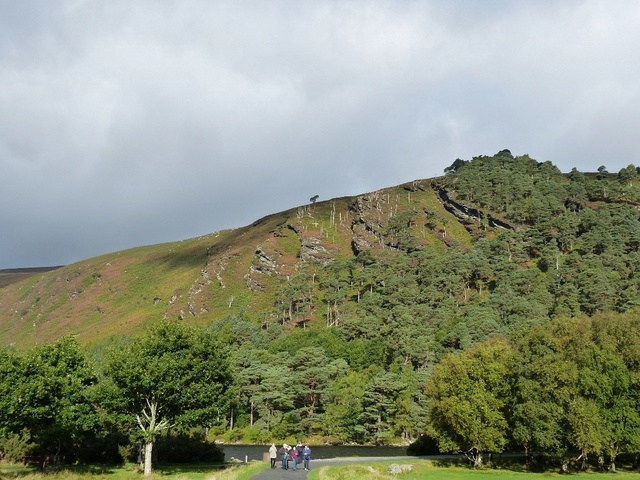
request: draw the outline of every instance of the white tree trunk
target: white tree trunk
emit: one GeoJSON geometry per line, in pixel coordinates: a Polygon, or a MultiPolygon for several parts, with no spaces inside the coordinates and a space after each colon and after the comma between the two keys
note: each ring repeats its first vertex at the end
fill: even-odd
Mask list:
{"type": "Polygon", "coordinates": [[[168,428],[168,420],[158,420],[158,406],[155,400],[151,400],[147,399],[147,404],[149,411],[146,409],[143,410],[142,415],[144,419],[137,415],[137,420],[145,438],[144,459],[144,475],[147,476],[151,475],[152,469],[152,457],[153,443],[156,436],[164,429],[168,428]]]}
{"type": "Polygon", "coordinates": [[[152,472],[152,458],[153,442],[147,442],[144,447],[144,476],[149,476],[152,472]]]}
{"type": "Polygon", "coordinates": [[[483,457],[481,452],[479,451],[478,451],[475,457],[474,462],[474,468],[479,469],[479,468],[483,468],[483,457]]]}

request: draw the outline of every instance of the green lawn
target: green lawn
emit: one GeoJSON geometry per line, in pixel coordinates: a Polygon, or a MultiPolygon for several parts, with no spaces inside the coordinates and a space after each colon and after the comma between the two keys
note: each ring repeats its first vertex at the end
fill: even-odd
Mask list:
{"type": "MultiPolygon", "coordinates": [[[[28,467],[0,465],[0,479],[31,480],[139,480],[145,478],[134,466],[120,467],[105,467],[101,466],[85,467],[71,467],[58,471],[49,471],[42,473],[28,467]]],[[[153,480],[169,479],[176,480],[247,480],[254,474],[268,467],[269,463],[259,462],[253,462],[246,465],[230,466],[226,468],[186,466],[163,467],[155,469],[151,478],[153,480]]]]}
{"type": "Polygon", "coordinates": [[[435,466],[431,461],[410,459],[399,462],[363,463],[338,465],[312,469],[309,476],[309,480],[360,480],[369,479],[436,480],[487,480],[491,479],[504,480],[539,480],[553,478],[563,478],[600,479],[614,478],[628,480],[640,480],[640,472],[619,471],[615,473],[598,473],[588,472],[576,474],[564,475],[553,472],[535,473],[487,468],[480,470],[474,470],[464,467],[449,466],[445,467],[435,466]],[[388,468],[393,463],[400,465],[411,465],[411,470],[394,476],[388,472],[388,468]]]}
{"type": "MultiPolygon", "coordinates": [[[[430,461],[409,458],[401,462],[379,462],[346,464],[312,469],[309,475],[309,480],[384,480],[388,479],[417,480],[538,480],[554,478],[568,478],[555,472],[533,473],[512,470],[487,468],[477,471],[465,467],[451,466],[439,466],[430,461]],[[411,470],[397,475],[388,474],[388,468],[393,463],[404,465],[411,465],[411,470]]],[[[134,466],[122,467],[71,467],[57,472],[49,471],[44,474],[25,467],[0,465],[0,478],[16,480],[140,480],[144,478],[134,466]]],[[[256,473],[269,467],[268,462],[252,462],[247,465],[232,466],[223,469],[212,467],[163,467],[155,469],[151,480],[248,480],[256,473]]],[[[640,472],[619,470],[615,473],[572,473],[568,477],[583,479],[602,479],[613,478],[627,480],[640,480],[640,472]]]]}

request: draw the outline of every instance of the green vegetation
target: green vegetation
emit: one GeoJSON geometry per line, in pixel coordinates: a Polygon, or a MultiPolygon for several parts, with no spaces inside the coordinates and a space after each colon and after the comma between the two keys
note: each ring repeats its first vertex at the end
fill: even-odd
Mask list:
{"type": "MultiPolygon", "coordinates": [[[[19,465],[11,465],[9,466],[0,466],[0,474],[1,478],[28,480],[42,480],[46,479],[67,480],[81,480],[89,477],[95,480],[124,480],[139,479],[142,475],[134,464],[122,467],[107,466],[103,467],[97,466],[86,467],[82,466],[73,466],[57,471],[37,472],[30,468],[19,465]]],[[[212,467],[176,466],[160,467],[148,478],[155,479],[163,479],[214,480],[247,480],[256,473],[264,469],[268,466],[261,462],[253,462],[246,465],[223,465],[212,467]]]]}
{"type": "MultiPolygon", "coordinates": [[[[398,465],[410,465],[411,469],[398,474],[393,474],[388,471],[393,462],[361,463],[323,467],[310,471],[309,480],[360,480],[371,479],[388,480],[400,478],[404,480],[484,480],[488,479],[509,480],[534,480],[554,478],[564,478],[561,474],[548,472],[538,473],[507,468],[499,469],[471,470],[461,466],[445,466],[439,465],[435,462],[412,459],[408,458],[406,462],[394,462],[398,465]]],[[[640,472],[617,472],[615,477],[625,479],[640,479],[640,472]]],[[[571,478],[609,478],[603,474],[599,475],[591,473],[576,473],[571,478]]]]}
{"type": "Polygon", "coordinates": [[[638,388],[640,344],[636,334],[621,336],[622,331],[633,332],[640,330],[640,320],[634,313],[613,317],[604,314],[589,318],[555,320],[549,324],[533,327],[522,336],[510,343],[500,340],[482,343],[458,355],[450,354],[437,365],[429,381],[428,394],[431,399],[429,431],[445,451],[465,451],[477,467],[482,465],[482,453],[505,451],[507,445],[516,445],[525,452],[530,463],[537,456],[557,461],[565,472],[573,461],[580,469],[587,469],[590,457],[609,470],[615,471],[618,455],[640,452],[640,424],[638,388]]]}
{"type": "Polygon", "coordinates": [[[151,329],[149,333],[130,342],[122,342],[108,353],[103,370],[105,377],[99,385],[99,390],[105,411],[116,415],[107,415],[106,423],[110,425],[123,421],[116,416],[122,415],[129,416],[129,422],[125,422],[125,431],[131,431],[134,418],[144,447],[144,471],[146,475],[151,474],[153,445],[164,430],[172,428],[208,428],[216,421],[219,411],[227,409],[229,388],[232,380],[226,352],[209,331],[202,329],[189,328],[181,324],[162,322],[151,329]]]}
{"type": "Polygon", "coordinates": [[[151,475],[154,444],[158,444],[164,462],[221,462],[225,457],[217,446],[207,441],[202,430],[219,422],[219,412],[228,408],[231,374],[224,347],[217,342],[209,330],[174,323],[160,322],[143,335],[130,341],[115,342],[91,362],[73,338],[65,337],[59,341],[22,354],[9,350],[0,351],[0,449],[3,459],[15,463],[28,456],[41,465],[52,462],[44,458],[62,458],[75,462],[119,462],[136,460],[143,465],[145,475],[151,475]]]}
{"type": "Polygon", "coordinates": [[[542,461],[559,469],[616,468],[621,454],[640,455],[640,388],[640,343],[633,332],[640,331],[640,182],[633,164],[613,175],[603,166],[595,173],[562,173],[552,164],[502,151],[494,156],[455,161],[442,177],[419,181],[355,197],[321,202],[266,217],[250,226],[193,239],[109,254],[0,289],[0,337],[8,347],[0,357],[0,435],[14,450],[51,449],[53,439],[76,456],[80,440],[99,439],[113,460],[135,457],[136,441],[170,440],[180,433],[205,449],[213,439],[259,443],[305,440],[318,443],[407,444],[420,438],[446,452],[466,452],[471,464],[481,468],[490,452],[523,451],[531,463],[542,461]],[[153,419],[153,407],[175,428],[141,438],[136,417],[153,419]],[[167,330],[166,342],[149,343],[161,318],[167,330]],[[163,392],[163,405],[153,392],[163,392]]]}

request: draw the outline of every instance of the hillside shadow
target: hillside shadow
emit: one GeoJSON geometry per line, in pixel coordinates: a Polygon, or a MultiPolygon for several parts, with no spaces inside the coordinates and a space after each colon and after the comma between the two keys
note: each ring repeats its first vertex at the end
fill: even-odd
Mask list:
{"type": "Polygon", "coordinates": [[[254,248],[257,241],[262,241],[267,235],[289,222],[293,209],[266,216],[247,226],[241,227],[220,233],[220,237],[213,239],[209,242],[205,239],[197,245],[155,257],[154,261],[166,264],[171,268],[195,268],[204,266],[209,258],[221,255],[231,250],[246,247],[254,248]]]}

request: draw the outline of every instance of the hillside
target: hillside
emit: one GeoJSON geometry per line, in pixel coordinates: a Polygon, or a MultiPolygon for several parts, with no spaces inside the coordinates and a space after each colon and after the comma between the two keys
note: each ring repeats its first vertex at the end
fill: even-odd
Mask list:
{"type": "Polygon", "coordinates": [[[388,362],[397,354],[419,366],[450,348],[463,348],[499,333],[507,333],[520,325],[565,315],[627,310],[635,306],[640,283],[636,271],[640,233],[635,166],[618,174],[561,173],[554,165],[503,151],[492,157],[477,157],[470,161],[456,160],[442,177],[416,181],[370,193],[315,203],[267,216],[251,225],[178,242],[141,247],[97,257],[33,276],[0,289],[0,342],[26,348],[72,334],[85,344],[101,342],[114,335],[134,334],[159,317],[206,325],[224,319],[243,319],[266,330],[277,325],[285,333],[296,328],[340,328],[343,341],[365,342],[372,349],[378,336],[410,337],[402,349],[385,345],[388,362]]]}
{"type": "MultiPolygon", "coordinates": [[[[433,209],[441,216],[454,218],[441,205],[427,180],[350,198],[342,198],[299,207],[262,218],[251,225],[187,240],[138,248],[112,253],[32,276],[0,290],[0,338],[3,343],[26,347],[49,342],[64,335],[72,334],[85,343],[103,340],[115,334],[133,334],[155,318],[175,318],[191,322],[206,323],[240,312],[270,322],[269,313],[273,308],[273,299],[287,280],[303,272],[312,273],[335,259],[351,259],[358,248],[383,249],[381,233],[390,218],[409,209],[433,209]]],[[[441,233],[419,232],[423,243],[442,243],[441,233]]],[[[305,314],[304,321],[319,321],[325,314],[311,307],[305,314]]],[[[452,227],[452,234],[469,244],[470,238],[464,229],[452,227]]]]}
{"type": "MultiPolygon", "coordinates": [[[[131,423],[150,398],[218,441],[257,443],[308,441],[314,444],[404,445],[421,438],[429,450],[435,441],[442,452],[465,452],[479,466],[485,452],[519,451],[564,464],[597,457],[614,468],[617,455],[639,453],[640,358],[640,204],[639,171],[633,164],[614,174],[601,167],[597,173],[561,172],[552,164],[504,151],[493,156],[454,161],[443,175],[357,196],[308,205],[268,216],[248,226],[183,241],[117,252],[32,276],[0,290],[1,342],[18,347],[0,349],[3,376],[0,412],[4,427],[20,440],[26,426],[37,425],[41,445],[59,444],[60,432],[66,432],[67,451],[81,450],[86,438],[103,441],[106,448],[89,449],[119,459],[122,445],[111,436],[123,411],[131,423]]],[[[119,432],[132,431],[125,421],[119,432]]]]}

